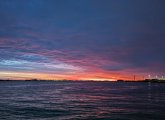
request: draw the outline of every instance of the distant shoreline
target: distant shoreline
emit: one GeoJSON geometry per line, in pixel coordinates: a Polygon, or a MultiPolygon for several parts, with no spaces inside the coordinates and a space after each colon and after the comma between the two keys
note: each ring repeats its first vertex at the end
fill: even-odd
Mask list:
{"type": "Polygon", "coordinates": [[[135,81],[131,80],[120,80],[112,81],[104,80],[106,81],[99,80],[101,81],[90,80],[41,80],[37,79],[27,80],[2,80],[1,78],[0,82],[8,82],[23,81],[35,81],[33,82],[37,81],[35,82],[40,81],[44,82],[45,81],[45,82],[48,81],[54,82],[52,81],[57,82],[141,82],[156,83],[165,83],[165,80],[152,79],[138,80],[135,81]]]}

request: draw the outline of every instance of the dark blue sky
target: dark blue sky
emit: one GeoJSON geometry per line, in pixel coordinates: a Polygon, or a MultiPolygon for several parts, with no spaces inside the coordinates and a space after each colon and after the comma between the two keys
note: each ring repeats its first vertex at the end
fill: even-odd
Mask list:
{"type": "Polygon", "coordinates": [[[48,78],[57,79],[114,79],[123,78],[128,79],[134,74],[141,76],[147,76],[148,74],[155,75],[165,75],[165,46],[165,0],[0,0],[0,74],[1,78],[22,78],[35,78],[44,79],[48,78]]]}

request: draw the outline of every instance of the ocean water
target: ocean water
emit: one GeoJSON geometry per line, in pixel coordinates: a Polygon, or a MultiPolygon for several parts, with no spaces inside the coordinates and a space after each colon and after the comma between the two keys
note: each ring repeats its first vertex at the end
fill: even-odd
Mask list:
{"type": "Polygon", "coordinates": [[[165,83],[151,83],[129,82],[88,82],[50,81],[0,81],[0,120],[165,120],[165,83]]]}

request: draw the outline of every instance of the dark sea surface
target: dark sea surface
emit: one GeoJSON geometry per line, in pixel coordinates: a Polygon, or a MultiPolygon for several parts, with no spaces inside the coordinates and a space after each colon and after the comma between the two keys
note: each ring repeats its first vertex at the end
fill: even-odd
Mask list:
{"type": "Polygon", "coordinates": [[[153,83],[131,82],[86,82],[50,81],[0,81],[0,120],[165,120],[165,83],[153,83]]]}

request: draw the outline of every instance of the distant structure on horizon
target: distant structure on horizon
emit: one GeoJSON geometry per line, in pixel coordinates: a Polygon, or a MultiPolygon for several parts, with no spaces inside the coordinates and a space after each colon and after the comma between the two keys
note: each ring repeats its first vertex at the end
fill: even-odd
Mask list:
{"type": "Polygon", "coordinates": [[[146,79],[151,80],[155,79],[160,80],[165,80],[165,77],[163,76],[159,77],[158,75],[153,76],[149,75],[148,76],[146,79]]]}

